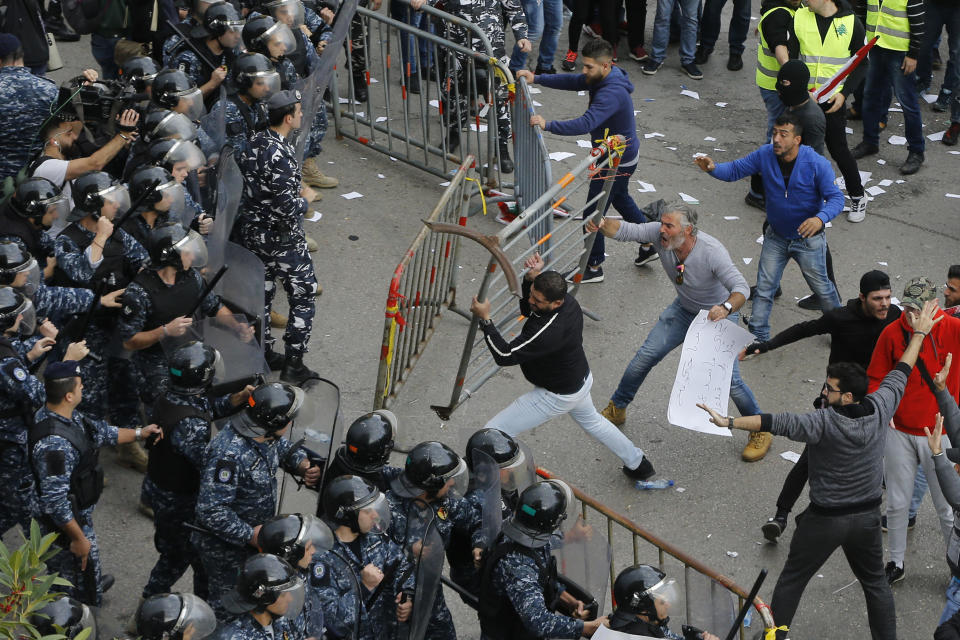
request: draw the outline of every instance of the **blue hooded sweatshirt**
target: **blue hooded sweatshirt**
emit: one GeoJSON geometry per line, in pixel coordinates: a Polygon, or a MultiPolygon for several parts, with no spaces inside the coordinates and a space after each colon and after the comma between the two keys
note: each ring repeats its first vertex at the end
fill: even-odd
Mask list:
{"type": "Polygon", "coordinates": [[[624,164],[629,164],[636,160],[639,151],[634,114],[634,108],[631,97],[634,88],[627,74],[619,66],[614,66],[606,77],[594,85],[587,85],[584,74],[547,74],[535,76],[535,83],[550,88],[574,91],[588,90],[590,99],[587,111],[581,116],[572,120],[558,121],[549,121],[546,125],[546,130],[559,135],[573,136],[589,133],[593,143],[607,135],[622,135],[627,141],[627,148],[622,159],[624,164]]]}

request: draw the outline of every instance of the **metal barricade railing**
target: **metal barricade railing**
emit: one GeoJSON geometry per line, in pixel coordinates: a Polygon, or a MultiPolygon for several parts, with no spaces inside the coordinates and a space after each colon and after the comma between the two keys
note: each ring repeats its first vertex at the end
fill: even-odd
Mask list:
{"type": "MultiPolygon", "coordinates": [[[[540,128],[530,124],[530,117],[535,114],[532,96],[525,79],[519,78],[516,83],[515,98],[512,107],[512,122],[514,137],[515,163],[515,191],[517,211],[522,211],[544,194],[552,183],[551,160],[540,128]]],[[[549,203],[544,203],[540,210],[532,213],[539,218],[537,224],[530,227],[530,233],[537,238],[549,236],[553,228],[553,216],[542,215],[549,203]]]]}
{"type": "MultiPolygon", "coordinates": [[[[457,264],[460,238],[455,235],[431,232],[425,226],[417,236],[394,271],[389,287],[374,404],[374,408],[388,408],[432,335],[442,311],[451,304],[455,297],[457,264]]],[[[429,217],[428,221],[465,225],[472,191],[478,187],[474,169],[475,158],[467,156],[429,217]]]]}
{"type": "MultiPolygon", "coordinates": [[[[497,234],[501,250],[505,253],[519,278],[526,272],[523,262],[535,252],[539,252],[547,268],[570,276],[573,284],[570,293],[575,296],[589,257],[595,234],[585,234],[583,215],[588,207],[596,207],[592,219],[598,221],[609,197],[613,177],[618,166],[622,149],[619,139],[614,137],[599,145],[569,173],[565,174],[497,234]],[[555,209],[573,196],[582,196],[584,204],[572,209],[568,217],[550,222],[551,230],[541,235],[537,230],[548,227],[543,218],[553,216],[555,209]],[[600,191],[589,197],[590,185],[593,180],[603,180],[600,191]]],[[[473,316],[467,333],[449,404],[431,406],[444,421],[499,370],[478,329],[478,318],[473,316]]],[[[488,299],[491,304],[491,317],[501,334],[507,337],[518,331],[525,318],[517,313],[517,298],[510,289],[502,269],[497,269],[497,262],[491,259],[477,295],[480,300],[488,299]]],[[[592,313],[584,309],[585,315],[597,319],[592,313]]]]}
{"type": "MultiPolygon", "coordinates": [[[[581,514],[585,522],[597,528],[598,520],[605,520],[605,534],[612,552],[609,569],[611,590],[618,572],[617,560],[630,555],[630,560],[620,563],[622,569],[628,564],[656,564],[671,577],[677,577],[667,569],[668,558],[678,561],[683,566],[684,622],[722,636],[731,627],[736,618],[728,613],[733,607],[732,599],[728,611],[719,611],[724,608],[715,606],[728,595],[736,599],[736,608],[742,607],[749,593],[730,578],[709,567],[670,543],[654,535],[625,516],[616,512],[575,487],[571,487],[576,498],[581,503],[581,514]],[[648,543],[656,548],[656,561],[641,551],[641,543],[648,543]],[[628,553],[619,543],[628,535],[631,549],[628,553]]],[[[769,605],[756,596],[752,605],[766,629],[774,628],[775,624],[769,605]]],[[[544,478],[558,477],[543,468],[538,468],[537,473],[544,478]]],[[[741,623],[738,637],[742,640],[746,637],[745,625],[741,623]]]]}
{"type": "MultiPolygon", "coordinates": [[[[495,57],[488,39],[478,26],[425,4],[421,9],[427,27],[422,29],[362,7],[357,8],[356,17],[365,25],[362,33],[367,67],[360,81],[367,82],[368,98],[363,104],[354,101],[354,81],[360,74],[354,74],[352,56],[346,55],[345,77],[331,84],[331,99],[337,136],[355,140],[371,148],[441,177],[447,177],[455,171],[462,157],[475,156],[479,175],[487,186],[501,186],[498,144],[497,110],[504,101],[512,100],[513,76],[505,64],[495,57]],[[414,42],[412,55],[419,56],[417,43],[427,43],[427,59],[433,62],[426,70],[403,59],[402,47],[410,48],[414,42]],[[456,30],[478,44],[479,52],[456,43],[450,36],[456,30]],[[459,147],[452,149],[451,131],[459,130],[459,147]],[[419,93],[410,92],[411,81],[419,85],[419,93]]],[[[411,12],[406,0],[397,0],[411,12]]]]}

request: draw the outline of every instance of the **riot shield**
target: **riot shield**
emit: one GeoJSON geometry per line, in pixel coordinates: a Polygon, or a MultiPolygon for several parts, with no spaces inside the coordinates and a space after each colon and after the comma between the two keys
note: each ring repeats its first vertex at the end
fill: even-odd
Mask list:
{"type": "MultiPolygon", "coordinates": [[[[321,379],[306,392],[306,399],[297,416],[294,420],[287,438],[293,443],[303,448],[312,464],[319,466],[325,472],[327,463],[342,437],[342,420],[340,414],[340,395],[339,388],[329,380],[321,379]]],[[[285,474],[281,479],[280,492],[278,502],[278,513],[298,512],[303,513],[315,513],[318,496],[312,492],[299,492],[294,479],[285,474]]],[[[323,475],[316,487],[323,486],[323,475]]]]}
{"type": "Polygon", "coordinates": [[[471,485],[471,492],[475,492],[481,507],[481,532],[483,536],[485,550],[491,548],[500,532],[503,520],[504,505],[501,497],[500,472],[499,466],[492,457],[480,450],[473,450],[471,463],[472,467],[470,479],[471,485]]]}
{"type": "Polygon", "coordinates": [[[585,605],[597,617],[603,615],[605,600],[609,587],[611,553],[609,543],[600,532],[584,522],[581,518],[577,518],[575,524],[564,534],[562,542],[553,548],[552,552],[557,561],[557,570],[568,591],[585,605]],[[596,603],[595,608],[591,601],[596,603]]]}
{"type": "Polygon", "coordinates": [[[297,84],[302,94],[302,125],[293,142],[297,157],[303,162],[311,125],[320,109],[325,108],[323,96],[330,83],[335,65],[342,49],[343,43],[348,34],[357,6],[357,0],[342,0],[337,12],[332,26],[333,34],[320,57],[319,63],[310,75],[297,84]]]}
{"type": "MultiPolygon", "coordinates": [[[[235,159],[233,148],[225,147],[220,157],[216,170],[216,206],[212,211],[215,217],[212,230],[207,237],[209,264],[214,273],[225,263],[226,244],[229,240],[238,215],[239,208],[243,187],[243,178],[235,159]]],[[[263,303],[261,294],[261,308],[263,303]]]]}
{"type": "Polygon", "coordinates": [[[218,98],[211,108],[209,112],[202,116],[200,120],[200,126],[210,137],[216,149],[221,150],[226,142],[225,115],[227,98],[226,83],[222,83],[218,89],[218,98]]]}
{"type": "Polygon", "coordinates": [[[408,504],[407,521],[407,543],[405,547],[415,564],[414,574],[415,578],[413,598],[413,608],[409,619],[398,628],[398,637],[402,640],[423,640],[434,609],[434,605],[440,585],[445,553],[445,545],[436,527],[434,510],[431,505],[418,501],[412,501],[408,504]]]}
{"type": "MultiPolygon", "coordinates": [[[[684,595],[686,602],[686,624],[722,636],[733,624],[737,614],[737,602],[733,594],[727,589],[710,578],[689,568],[685,570],[684,595]]],[[[680,616],[679,608],[675,615],[680,616]]]]}

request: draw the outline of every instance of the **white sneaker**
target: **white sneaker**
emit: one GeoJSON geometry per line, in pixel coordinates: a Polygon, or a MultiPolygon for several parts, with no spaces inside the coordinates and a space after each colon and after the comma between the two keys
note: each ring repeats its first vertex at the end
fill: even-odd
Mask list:
{"type": "Polygon", "coordinates": [[[864,221],[867,207],[867,198],[863,196],[859,198],[852,198],[850,210],[847,215],[847,220],[852,223],[858,223],[864,221]]]}

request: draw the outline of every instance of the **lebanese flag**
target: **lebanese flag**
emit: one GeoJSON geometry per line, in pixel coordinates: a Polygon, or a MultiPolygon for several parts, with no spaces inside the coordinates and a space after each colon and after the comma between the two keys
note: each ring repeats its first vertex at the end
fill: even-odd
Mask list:
{"type": "Polygon", "coordinates": [[[812,93],[817,102],[820,104],[827,102],[837,92],[845,78],[866,58],[868,52],[877,42],[879,36],[875,36],[851,57],[828,82],[812,93]]]}

